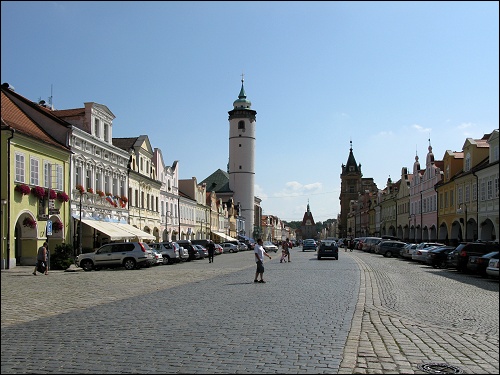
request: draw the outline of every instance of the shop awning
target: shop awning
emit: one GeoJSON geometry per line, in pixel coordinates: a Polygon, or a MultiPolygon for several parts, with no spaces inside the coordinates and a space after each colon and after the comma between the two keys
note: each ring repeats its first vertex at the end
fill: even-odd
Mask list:
{"type": "Polygon", "coordinates": [[[119,228],[113,226],[108,222],[101,221],[97,220],[86,219],[82,219],[82,223],[87,225],[103,233],[110,237],[110,241],[127,240],[133,239],[135,236],[130,233],[119,228]]]}
{"type": "Polygon", "coordinates": [[[218,236],[226,240],[227,241],[238,241],[238,240],[225,234],[225,233],[214,231],[211,232],[218,236]]]}
{"type": "Polygon", "coordinates": [[[107,222],[107,224],[109,224],[117,228],[118,230],[126,232],[134,238],[136,238],[135,237],[139,239],[139,241],[146,240],[156,240],[156,237],[129,224],[111,222],[107,222]]]}

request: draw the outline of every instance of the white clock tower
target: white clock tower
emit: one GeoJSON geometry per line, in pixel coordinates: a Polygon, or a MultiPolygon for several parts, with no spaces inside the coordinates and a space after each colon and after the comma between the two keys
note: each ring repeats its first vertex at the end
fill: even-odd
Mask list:
{"type": "Polygon", "coordinates": [[[251,102],[247,100],[243,84],[244,80],[242,75],[242,85],[238,98],[233,104],[234,109],[229,112],[229,161],[228,165],[229,183],[229,188],[233,193],[235,204],[240,204],[241,216],[245,218],[245,236],[252,237],[254,229],[254,197],[255,157],[255,137],[256,111],[251,109],[251,102]]]}

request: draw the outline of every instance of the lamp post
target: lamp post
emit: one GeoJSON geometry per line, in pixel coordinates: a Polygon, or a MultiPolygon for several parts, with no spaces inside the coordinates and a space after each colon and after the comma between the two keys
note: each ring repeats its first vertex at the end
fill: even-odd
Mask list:
{"type": "Polygon", "coordinates": [[[4,255],[4,236],[3,229],[5,221],[4,218],[4,208],[7,204],[7,199],[1,199],[0,212],[0,242],[0,257],[1,255],[0,268],[2,268],[7,269],[7,265],[3,265],[4,255]]]}

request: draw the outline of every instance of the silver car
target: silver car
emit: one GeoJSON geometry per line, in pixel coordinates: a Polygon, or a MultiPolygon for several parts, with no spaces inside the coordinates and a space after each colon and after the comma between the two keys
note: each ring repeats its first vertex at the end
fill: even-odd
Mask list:
{"type": "Polygon", "coordinates": [[[168,264],[179,263],[181,259],[179,253],[180,247],[177,243],[173,242],[163,242],[159,243],[152,243],[148,245],[162,254],[163,258],[163,263],[164,265],[168,264]]]}
{"type": "Polygon", "coordinates": [[[102,246],[94,252],[81,254],[76,257],[76,265],[80,267],[85,271],[97,270],[103,268],[123,267],[128,270],[130,270],[147,266],[152,263],[152,254],[151,249],[146,242],[120,242],[118,243],[111,243],[102,246]]]}

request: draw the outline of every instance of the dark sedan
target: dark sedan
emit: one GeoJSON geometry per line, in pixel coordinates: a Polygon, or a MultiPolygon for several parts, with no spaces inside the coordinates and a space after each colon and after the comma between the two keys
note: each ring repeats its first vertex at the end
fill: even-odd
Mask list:
{"type": "Polygon", "coordinates": [[[317,255],[317,259],[320,260],[327,257],[335,258],[335,260],[338,260],[338,247],[335,241],[331,240],[323,240],[320,245],[318,249],[317,255]]]}
{"type": "Polygon", "coordinates": [[[426,263],[431,266],[435,268],[447,268],[448,254],[456,248],[453,246],[442,246],[436,248],[429,251],[426,258],[426,263]]]}
{"type": "Polygon", "coordinates": [[[317,247],[317,244],[315,240],[313,239],[305,239],[303,242],[302,247],[302,251],[311,250],[312,250],[316,251],[317,247]]]}
{"type": "Polygon", "coordinates": [[[483,277],[487,277],[486,271],[486,267],[487,269],[490,259],[499,259],[499,251],[495,251],[489,253],[482,256],[470,256],[467,265],[467,270],[472,273],[474,273],[483,277]]]}

